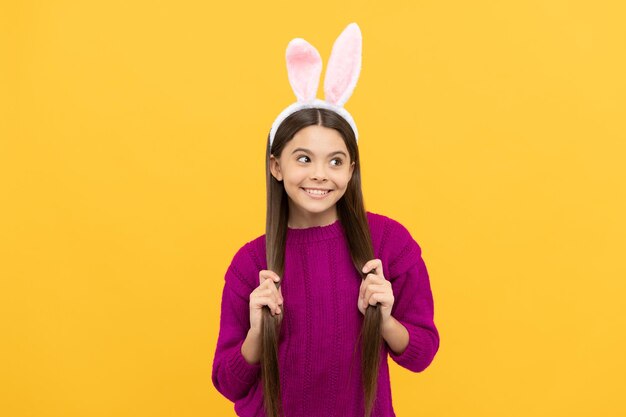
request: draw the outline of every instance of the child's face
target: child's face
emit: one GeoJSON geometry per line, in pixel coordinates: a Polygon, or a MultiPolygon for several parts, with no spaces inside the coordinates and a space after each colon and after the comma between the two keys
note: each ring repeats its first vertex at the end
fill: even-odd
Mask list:
{"type": "Polygon", "coordinates": [[[355,163],[350,161],[347,148],[341,136],[336,130],[316,125],[304,127],[284,146],[280,159],[270,155],[270,168],[273,176],[278,180],[282,180],[286,191],[290,199],[290,218],[293,214],[298,223],[319,220],[333,221],[336,216],[336,203],[343,195],[352,176],[355,163]],[[304,188],[317,188],[331,191],[324,195],[312,194],[308,193],[304,188]]]}

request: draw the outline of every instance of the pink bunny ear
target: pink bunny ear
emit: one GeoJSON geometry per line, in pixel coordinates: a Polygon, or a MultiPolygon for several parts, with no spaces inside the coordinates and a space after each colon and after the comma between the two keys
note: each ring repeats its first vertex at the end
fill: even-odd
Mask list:
{"type": "Polygon", "coordinates": [[[286,56],[288,75],[289,81],[298,101],[307,101],[315,99],[319,83],[322,65],[320,54],[312,45],[302,38],[294,38],[289,43],[287,47],[286,56]]]}
{"type": "Polygon", "coordinates": [[[324,82],[325,100],[338,106],[342,106],[351,96],[359,77],[361,66],[362,44],[362,36],[359,26],[355,23],[350,23],[337,38],[333,46],[328,63],[324,82]]]}

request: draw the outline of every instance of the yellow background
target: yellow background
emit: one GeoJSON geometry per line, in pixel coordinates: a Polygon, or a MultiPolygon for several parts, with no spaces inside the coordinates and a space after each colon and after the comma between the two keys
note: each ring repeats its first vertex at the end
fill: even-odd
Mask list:
{"type": "Polygon", "coordinates": [[[420,244],[430,273],[442,346],[432,365],[422,373],[411,373],[390,361],[394,405],[398,416],[568,416],[626,416],[625,219],[626,8],[621,1],[559,1],[250,2],[108,1],[2,1],[0,12],[0,414],[9,417],[235,416],[232,406],[211,384],[211,367],[218,330],[223,275],[238,247],[265,232],[265,139],[275,115],[294,100],[283,58],[288,40],[302,36],[318,48],[325,66],[335,37],[353,20],[359,24],[364,36],[363,68],[355,92],[346,105],[359,125],[366,209],[400,220],[420,244]]]}

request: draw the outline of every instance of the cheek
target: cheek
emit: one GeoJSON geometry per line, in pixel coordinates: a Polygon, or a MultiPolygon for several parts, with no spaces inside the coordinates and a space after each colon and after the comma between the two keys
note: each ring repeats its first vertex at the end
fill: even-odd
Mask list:
{"type": "Polygon", "coordinates": [[[301,172],[292,172],[289,178],[289,183],[292,187],[296,187],[297,188],[304,182],[306,182],[307,176],[301,172]]]}
{"type": "Polygon", "coordinates": [[[349,171],[340,174],[335,177],[334,180],[335,184],[341,188],[346,188],[350,180],[350,176],[349,171]]]}

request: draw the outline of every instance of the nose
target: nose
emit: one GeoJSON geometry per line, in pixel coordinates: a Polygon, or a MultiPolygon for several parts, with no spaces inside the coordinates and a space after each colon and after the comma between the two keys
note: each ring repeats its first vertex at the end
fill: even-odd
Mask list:
{"type": "Polygon", "coordinates": [[[312,180],[318,180],[325,181],[327,180],[323,166],[323,164],[316,164],[311,177],[312,180]]]}

